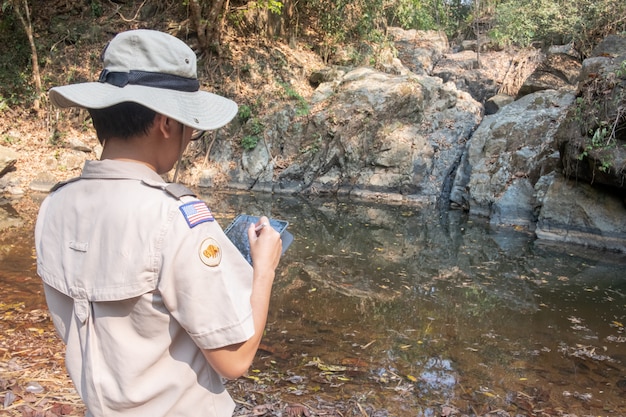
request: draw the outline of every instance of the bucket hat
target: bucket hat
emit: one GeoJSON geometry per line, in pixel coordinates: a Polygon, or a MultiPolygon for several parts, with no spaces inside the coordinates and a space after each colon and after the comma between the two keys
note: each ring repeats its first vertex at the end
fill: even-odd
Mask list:
{"type": "Polygon", "coordinates": [[[237,113],[237,105],[233,100],[205,91],[201,91],[197,75],[196,55],[183,41],[169,34],[153,30],[141,29],[118,33],[108,44],[102,53],[103,69],[97,82],[88,82],[55,87],[48,92],[52,103],[60,108],[77,107],[96,109],[104,108],[124,102],[135,102],[197,130],[211,130],[219,128],[228,123],[237,113]]]}

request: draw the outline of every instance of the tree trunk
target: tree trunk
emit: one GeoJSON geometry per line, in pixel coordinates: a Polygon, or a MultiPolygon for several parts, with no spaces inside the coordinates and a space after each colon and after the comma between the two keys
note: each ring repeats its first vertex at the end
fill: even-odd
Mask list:
{"type": "Polygon", "coordinates": [[[198,0],[189,0],[189,6],[192,24],[196,31],[200,48],[203,50],[205,50],[207,46],[206,33],[206,25],[202,25],[202,7],[198,0]]]}
{"type": "Polygon", "coordinates": [[[214,0],[211,5],[208,13],[206,26],[207,30],[207,40],[209,48],[214,48],[215,51],[219,53],[220,52],[221,38],[221,22],[220,15],[224,10],[225,0],[214,0]]]}
{"type": "Polygon", "coordinates": [[[476,0],[474,5],[475,9],[474,18],[474,30],[476,37],[476,44],[477,64],[477,68],[480,69],[481,67],[481,35],[480,20],[482,16],[480,9],[480,0],[476,0]]]}
{"type": "Polygon", "coordinates": [[[38,56],[33,34],[33,31],[29,8],[27,0],[13,0],[13,8],[15,13],[23,26],[27,36],[31,50],[32,70],[33,82],[35,86],[35,98],[33,105],[34,110],[39,111],[40,109],[40,103],[43,90],[40,73],[38,62],[38,56]],[[23,8],[23,14],[22,11],[22,6],[23,8]]]}
{"type": "Polygon", "coordinates": [[[224,12],[226,0],[216,0],[211,2],[198,0],[189,0],[189,5],[192,23],[197,32],[199,45],[202,51],[210,50],[219,54],[221,41],[221,35],[223,27],[221,16],[224,12]],[[203,19],[203,5],[208,4],[208,13],[206,19],[203,19]]]}

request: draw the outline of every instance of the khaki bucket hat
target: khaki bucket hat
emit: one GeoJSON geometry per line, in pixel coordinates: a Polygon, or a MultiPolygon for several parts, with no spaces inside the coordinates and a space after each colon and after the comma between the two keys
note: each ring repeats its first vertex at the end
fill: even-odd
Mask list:
{"type": "Polygon", "coordinates": [[[103,69],[97,82],[80,83],[52,88],[49,92],[50,101],[60,108],[77,107],[96,109],[104,108],[124,102],[135,102],[197,130],[211,130],[220,128],[226,124],[236,115],[238,108],[234,101],[212,93],[199,90],[200,85],[197,76],[196,54],[180,39],[162,32],[144,29],[121,32],[111,40],[102,53],[103,69]]]}

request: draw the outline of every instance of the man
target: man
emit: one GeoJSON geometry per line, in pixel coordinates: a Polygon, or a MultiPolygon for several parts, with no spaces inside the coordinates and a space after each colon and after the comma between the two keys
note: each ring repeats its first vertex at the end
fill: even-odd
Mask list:
{"type": "MultiPolygon", "coordinates": [[[[238,111],[235,102],[198,89],[195,53],[178,38],[152,30],[133,30],[116,35],[103,52],[104,69],[98,82],[55,87],[50,92],[51,102],[60,107],[80,107],[88,109],[103,149],[101,160],[87,162],[80,177],[57,186],[41,205],[35,232],[38,272],[42,279],[53,323],[66,345],[66,367],[91,416],[231,416],[235,405],[223,386],[222,378],[233,379],[245,373],[255,356],[266,322],[271,289],[282,246],[279,234],[270,227],[248,228],[253,267],[243,258],[216,223],[208,207],[183,186],[165,183],[161,176],[171,170],[195,132],[217,129],[230,121],[238,111]]],[[[269,220],[264,216],[256,227],[269,220]]]]}

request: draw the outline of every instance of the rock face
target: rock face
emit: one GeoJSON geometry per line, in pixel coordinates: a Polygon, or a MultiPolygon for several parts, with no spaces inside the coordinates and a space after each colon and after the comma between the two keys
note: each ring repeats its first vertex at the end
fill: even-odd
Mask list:
{"type": "Polygon", "coordinates": [[[424,75],[431,75],[436,64],[444,55],[449,49],[449,43],[447,37],[444,32],[438,31],[431,31],[403,30],[399,28],[388,28],[388,34],[393,41],[394,45],[398,52],[398,57],[402,63],[414,73],[424,75]]]}
{"type": "Polygon", "coordinates": [[[542,201],[542,208],[537,225],[536,234],[539,238],[548,240],[571,243],[617,251],[625,252],[626,223],[624,220],[626,213],[623,202],[616,196],[594,188],[589,185],[577,183],[571,180],[567,180],[561,176],[556,176],[546,191],[542,201]]]}
{"type": "Polygon", "coordinates": [[[565,116],[565,111],[574,102],[574,96],[571,92],[550,90],[530,94],[504,107],[496,114],[485,117],[468,144],[468,149],[461,166],[457,173],[451,201],[458,206],[469,208],[470,213],[488,217],[493,224],[531,225],[537,220],[535,191],[535,187],[542,177],[554,173],[559,162],[558,152],[554,146],[554,134],[565,116]]]}
{"type": "Polygon", "coordinates": [[[264,124],[276,127],[265,133],[265,144],[243,154],[242,164],[229,172],[230,186],[283,192],[314,193],[385,197],[400,201],[435,203],[449,185],[450,176],[459,162],[467,140],[480,121],[482,107],[469,96],[437,78],[412,74],[406,76],[385,74],[368,68],[359,68],[342,75],[339,79],[320,84],[316,103],[310,115],[288,122],[284,111],[274,112],[273,119],[264,124]],[[274,160],[290,160],[287,167],[274,176],[274,160]]]}
{"type": "Polygon", "coordinates": [[[523,83],[518,93],[519,97],[539,91],[546,90],[569,89],[574,91],[576,88],[581,67],[581,63],[574,57],[565,53],[548,54],[535,70],[523,83]]]}

